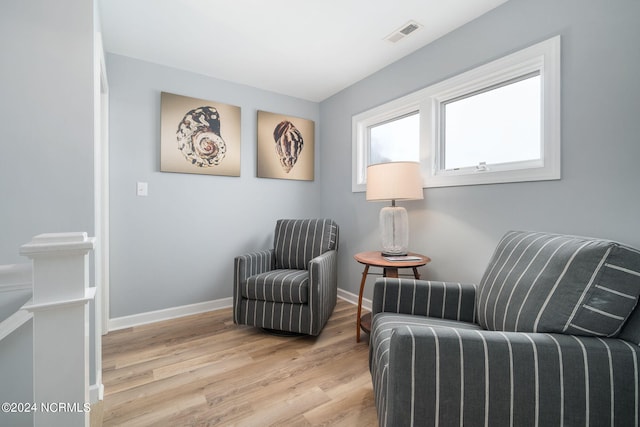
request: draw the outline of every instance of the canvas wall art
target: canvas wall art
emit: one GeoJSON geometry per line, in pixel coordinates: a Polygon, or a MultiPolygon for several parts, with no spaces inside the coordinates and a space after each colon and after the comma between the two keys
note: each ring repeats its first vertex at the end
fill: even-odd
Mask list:
{"type": "Polygon", "coordinates": [[[294,117],[262,111],[258,111],[258,131],[257,142],[258,146],[257,173],[258,177],[300,180],[314,180],[314,151],[315,123],[311,120],[294,117]]]}
{"type": "Polygon", "coordinates": [[[172,172],[232,176],[240,176],[240,144],[241,140],[240,129],[241,112],[240,107],[211,101],[161,92],[161,172],[172,172]]]}

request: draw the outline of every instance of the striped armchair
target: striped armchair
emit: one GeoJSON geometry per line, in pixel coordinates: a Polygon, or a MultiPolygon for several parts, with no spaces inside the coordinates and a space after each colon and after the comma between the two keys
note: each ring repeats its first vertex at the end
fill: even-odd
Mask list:
{"type": "Polygon", "coordinates": [[[640,390],[640,308],[636,308],[640,289],[640,251],[614,242],[588,238],[542,233],[513,231],[506,234],[498,245],[479,285],[382,278],[375,282],[373,302],[373,321],[370,342],[370,366],[379,421],[384,426],[638,426],[640,390]]]}
{"type": "Polygon", "coordinates": [[[234,265],[234,292],[233,301],[234,323],[250,325],[267,329],[318,336],[334,309],[337,297],[337,254],[339,234],[339,228],[335,222],[329,219],[280,219],[276,224],[273,249],[255,252],[235,257],[234,265]]]}

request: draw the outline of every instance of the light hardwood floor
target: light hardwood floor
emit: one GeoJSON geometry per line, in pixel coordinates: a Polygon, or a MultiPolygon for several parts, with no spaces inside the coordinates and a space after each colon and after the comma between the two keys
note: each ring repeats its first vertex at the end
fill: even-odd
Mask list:
{"type": "Polygon", "coordinates": [[[103,426],[350,426],[377,426],[370,373],[368,369],[368,338],[365,333],[360,343],[355,340],[356,307],[339,299],[335,311],[319,337],[281,337],[268,334],[256,328],[233,325],[231,308],[113,332],[103,337],[103,382],[105,386],[103,426]]]}

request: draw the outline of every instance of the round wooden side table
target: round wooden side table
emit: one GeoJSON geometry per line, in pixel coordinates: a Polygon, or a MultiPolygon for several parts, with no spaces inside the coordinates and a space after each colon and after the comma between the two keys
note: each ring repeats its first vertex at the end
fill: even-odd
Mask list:
{"type": "Polygon", "coordinates": [[[406,256],[410,257],[399,261],[391,261],[381,255],[381,251],[371,251],[358,253],[354,255],[355,260],[364,265],[359,293],[357,316],[357,330],[356,341],[360,342],[360,333],[361,329],[367,333],[370,333],[372,320],[371,313],[362,314],[362,300],[365,283],[370,267],[379,267],[383,269],[383,277],[395,278],[399,277],[398,270],[402,268],[412,268],[414,278],[419,280],[420,276],[418,271],[418,267],[423,266],[430,262],[430,258],[424,255],[416,253],[410,253],[406,256]]]}

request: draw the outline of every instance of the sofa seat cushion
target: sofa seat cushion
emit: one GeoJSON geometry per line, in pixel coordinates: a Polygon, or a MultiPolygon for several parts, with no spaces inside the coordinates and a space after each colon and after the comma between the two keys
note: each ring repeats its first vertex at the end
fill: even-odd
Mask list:
{"type": "Polygon", "coordinates": [[[308,292],[309,274],[308,270],[279,269],[255,275],[249,277],[241,288],[242,297],[252,300],[287,303],[304,304],[308,303],[308,292]]]}
{"type": "Polygon", "coordinates": [[[616,336],[637,304],[640,293],[640,251],[615,242],[591,238],[524,231],[513,231],[506,234],[499,243],[480,283],[477,310],[478,323],[485,329],[502,331],[543,332],[595,336],[616,336]]]}

